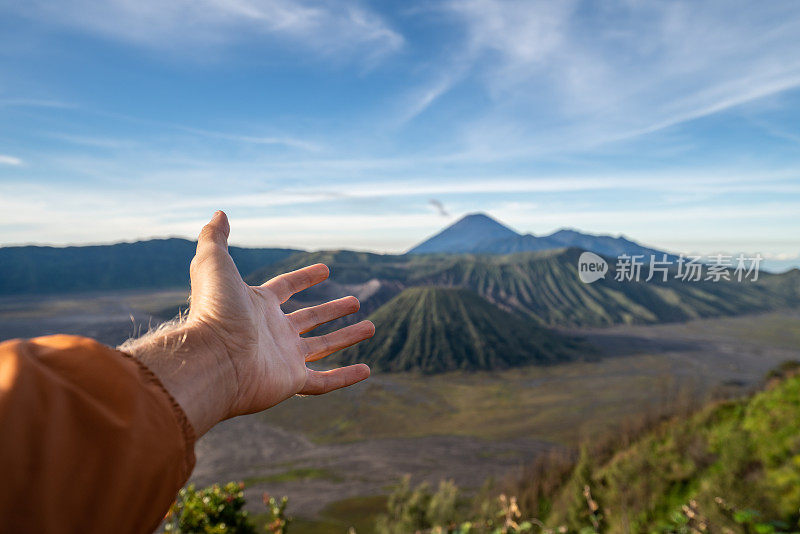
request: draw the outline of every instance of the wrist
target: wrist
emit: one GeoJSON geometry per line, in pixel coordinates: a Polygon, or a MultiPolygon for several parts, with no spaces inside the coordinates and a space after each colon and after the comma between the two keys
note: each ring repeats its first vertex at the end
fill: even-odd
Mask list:
{"type": "Polygon", "coordinates": [[[207,325],[200,321],[189,320],[156,330],[128,343],[120,348],[146,365],[158,378],[184,411],[198,438],[219,422],[230,416],[236,393],[236,376],[226,349],[207,325]]]}

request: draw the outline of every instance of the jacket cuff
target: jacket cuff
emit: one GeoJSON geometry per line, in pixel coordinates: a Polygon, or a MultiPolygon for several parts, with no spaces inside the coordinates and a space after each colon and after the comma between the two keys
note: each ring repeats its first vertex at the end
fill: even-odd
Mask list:
{"type": "Polygon", "coordinates": [[[182,466],[183,470],[183,479],[188,480],[196,461],[194,450],[196,439],[195,431],[183,409],[154,373],[142,362],[130,354],[116,349],[115,352],[132,361],[137,365],[144,383],[153,386],[165,396],[172,408],[173,415],[181,431],[183,438],[184,461],[182,466]]]}

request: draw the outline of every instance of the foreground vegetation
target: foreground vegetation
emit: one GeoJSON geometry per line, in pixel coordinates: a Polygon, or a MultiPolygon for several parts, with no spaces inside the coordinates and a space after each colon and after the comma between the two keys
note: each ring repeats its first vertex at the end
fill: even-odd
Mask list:
{"type": "Polygon", "coordinates": [[[287,532],[291,519],[287,517],[285,512],[288,501],[286,497],[278,500],[266,494],[262,498],[267,511],[257,517],[264,530],[259,529],[255,522],[245,509],[244,483],[229,482],[223,486],[216,485],[197,490],[192,484],[180,490],[178,497],[170,508],[165,519],[164,532],[177,534],[182,533],[221,534],[229,533],[242,534],[254,534],[259,531],[277,534],[283,534],[287,532]]]}
{"type": "MultiPolygon", "coordinates": [[[[765,389],[748,398],[716,402],[692,413],[643,422],[640,427],[617,433],[615,437],[585,443],[577,455],[550,455],[529,466],[522,477],[482,491],[478,496],[468,496],[450,482],[442,482],[435,491],[425,484],[415,487],[405,478],[388,497],[386,512],[378,518],[374,530],[381,534],[396,534],[417,532],[464,533],[569,532],[792,532],[800,530],[800,376],[797,364],[787,364],[772,374],[765,389]]],[[[286,531],[285,511],[274,500],[267,525],[278,525],[286,531]]],[[[251,532],[247,530],[183,530],[178,532],[251,532]]],[[[231,502],[240,507],[237,495],[231,502]]]]}
{"type": "Polygon", "coordinates": [[[800,380],[795,363],[774,372],[766,389],[749,398],[711,404],[691,415],[650,422],[646,431],[634,430],[611,439],[585,443],[577,458],[552,455],[528,467],[524,476],[504,486],[505,494],[516,496],[501,501],[500,510],[487,515],[484,510],[491,510],[491,499],[479,498],[465,504],[459,516],[457,491],[443,484],[435,494],[423,486],[412,490],[401,485],[390,500],[390,513],[379,522],[379,532],[389,533],[440,528],[452,532],[463,532],[465,520],[453,521],[454,517],[469,518],[469,532],[496,532],[498,514],[517,523],[516,531],[529,531],[686,532],[780,532],[799,530],[800,510],[800,380]],[[441,510],[441,502],[453,503],[450,519],[441,510]]]}

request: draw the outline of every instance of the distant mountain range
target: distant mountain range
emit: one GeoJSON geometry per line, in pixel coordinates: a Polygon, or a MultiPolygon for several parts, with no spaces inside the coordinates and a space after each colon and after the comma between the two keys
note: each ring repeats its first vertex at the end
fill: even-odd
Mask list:
{"type": "MultiPolygon", "coordinates": [[[[533,363],[545,363],[590,357],[593,351],[580,341],[556,332],[553,328],[657,323],[760,312],[800,306],[800,269],[777,275],[762,272],[758,281],[683,282],[675,279],[628,282],[615,281],[616,255],[665,254],[620,237],[599,236],[564,230],[542,237],[521,235],[480,213],[464,218],[403,255],[387,255],[343,250],[308,252],[286,249],[228,248],[246,282],[258,285],[272,276],[318,262],[326,263],[332,271],[330,280],[292,297],[283,307],[288,311],[353,293],[362,302],[360,312],[317,329],[324,332],[368,317],[378,325],[376,337],[338,356],[343,361],[365,361],[380,370],[430,372],[502,368],[533,363]],[[578,257],[587,249],[610,259],[606,277],[587,285],[578,278],[578,257]]],[[[196,244],[180,238],[101,246],[79,247],[0,247],[0,295],[188,287],[188,266],[196,244]]],[[[167,319],[177,311],[180,302],[158,314],[167,319]]]]}
{"type": "MultiPolygon", "coordinates": [[[[58,247],[38,246],[0,247],[0,295],[58,293],[128,289],[144,289],[188,287],[189,281],[188,267],[196,247],[196,242],[183,239],[171,238],[109,245],[58,247]]],[[[229,247],[230,253],[243,276],[299,251],[291,249],[229,247]]]]}
{"type": "Polygon", "coordinates": [[[663,251],[646,247],[623,237],[582,233],[575,230],[563,229],[546,236],[536,236],[532,234],[520,234],[483,213],[476,213],[465,216],[432,237],[409,250],[408,254],[454,253],[493,254],[507,254],[519,252],[538,251],[574,247],[610,257],[617,257],[622,254],[647,256],[656,255],[660,258],[666,253],[670,259],[676,257],[663,251]]]}
{"type": "Polygon", "coordinates": [[[683,282],[675,279],[644,281],[648,273],[644,268],[641,282],[616,281],[613,262],[606,277],[588,285],[579,280],[577,265],[582,249],[575,248],[500,255],[468,254],[424,254],[384,255],[347,251],[330,251],[295,254],[251,275],[247,281],[256,285],[278,273],[323,261],[331,268],[331,280],[294,296],[285,305],[287,311],[352,293],[363,303],[360,312],[322,328],[323,333],[368,317],[376,324],[376,337],[338,356],[344,362],[364,361],[380,370],[436,372],[446,370],[491,368],[593,357],[578,340],[554,333],[552,327],[603,326],[618,324],[649,324],[762,312],[800,306],[800,270],[778,275],[763,273],[758,281],[683,282]],[[488,338],[501,350],[496,353],[479,341],[488,338]],[[527,337],[537,348],[525,343],[527,337]]]}
{"type": "Polygon", "coordinates": [[[665,283],[658,278],[645,282],[648,272],[644,268],[640,282],[615,281],[615,264],[610,262],[610,270],[605,278],[588,285],[579,280],[577,264],[582,249],[569,248],[505,255],[455,254],[384,255],[349,251],[327,251],[295,254],[251,275],[247,280],[253,284],[261,283],[276,274],[321,261],[331,268],[331,280],[301,293],[287,303],[288,309],[312,304],[347,294],[353,294],[362,301],[362,310],[349,321],[361,320],[407,288],[425,286],[468,289],[502,309],[525,317],[542,326],[604,326],[616,324],[648,324],[751,313],[800,305],[800,271],[795,270],[779,275],[761,273],[758,282],[719,281],[682,282],[670,276],[665,283]]]}

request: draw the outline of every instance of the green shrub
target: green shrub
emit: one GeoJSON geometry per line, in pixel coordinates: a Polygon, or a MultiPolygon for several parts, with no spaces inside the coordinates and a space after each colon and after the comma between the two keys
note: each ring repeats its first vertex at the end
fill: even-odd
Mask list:
{"type": "Polygon", "coordinates": [[[249,520],[247,511],[243,510],[245,502],[242,483],[231,482],[222,486],[217,484],[197,490],[194,485],[190,485],[180,490],[178,497],[169,510],[164,531],[172,533],[225,534],[229,533],[242,534],[255,534],[255,528],[249,520]]]}
{"type": "Polygon", "coordinates": [[[436,492],[431,492],[429,485],[424,483],[412,489],[410,478],[405,476],[389,497],[387,505],[387,514],[379,517],[376,523],[376,533],[381,534],[517,534],[537,532],[556,532],[555,530],[541,528],[541,523],[535,520],[522,520],[516,498],[504,495],[484,501],[472,515],[465,508],[466,501],[460,495],[458,487],[451,481],[442,481],[436,492]]]}
{"type": "MultiPolygon", "coordinates": [[[[223,486],[217,484],[197,490],[193,484],[180,490],[178,497],[168,511],[164,527],[165,532],[177,534],[256,534],[256,528],[244,507],[246,503],[244,496],[244,483],[229,482],[223,486]]],[[[263,500],[267,509],[265,531],[274,534],[286,534],[291,520],[285,513],[288,500],[285,496],[279,501],[265,494],[263,500]]]]}

